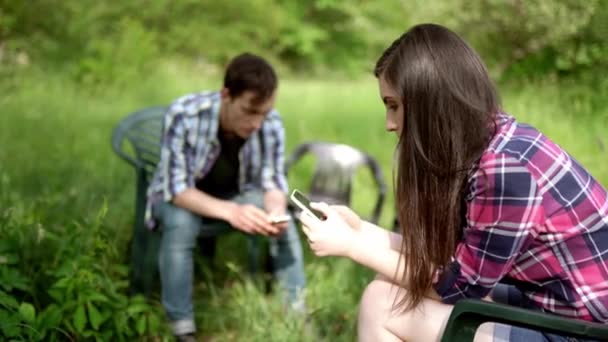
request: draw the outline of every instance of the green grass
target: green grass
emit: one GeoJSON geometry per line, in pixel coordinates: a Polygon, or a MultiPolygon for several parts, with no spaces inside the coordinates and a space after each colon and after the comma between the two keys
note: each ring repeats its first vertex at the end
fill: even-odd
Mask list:
{"type": "MultiPolygon", "coordinates": [[[[217,87],[218,73],[213,70],[199,70],[176,64],[167,64],[156,73],[117,87],[83,87],[75,84],[65,75],[55,72],[29,71],[1,81],[0,109],[0,213],[17,213],[22,226],[68,235],[73,224],[84,226],[94,221],[104,204],[108,206],[102,222],[120,256],[109,262],[124,263],[133,217],[134,176],[132,169],[111,152],[109,141],[114,125],[128,113],[146,106],[165,103],[186,92],[217,87]]],[[[242,275],[245,267],[244,254],[236,252],[245,243],[235,235],[220,240],[220,251],[215,263],[219,270],[210,281],[198,281],[196,288],[196,316],[202,335],[212,336],[218,341],[244,340],[255,341],[317,340],[350,341],[354,340],[358,298],[373,274],[346,260],[314,258],[305,245],[308,283],[308,305],[311,312],[311,325],[317,337],[301,337],[303,321],[283,313],[276,297],[269,296],[242,275]]],[[[355,80],[283,79],[281,83],[277,107],[283,114],[288,137],[288,152],[305,140],[323,140],[349,144],[367,151],[381,163],[387,185],[391,186],[392,157],[396,138],[384,131],[384,116],[374,79],[369,76],[355,80]]],[[[535,125],[579,160],[604,186],[608,185],[607,141],[608,121],[607,83],[590,86],[564,82],[556,84],[547,81],[502,86],[504,108],[521,120],[535,125]]],[[[364,215],[370,211],[376,195],[370,173],[362,172],[356,176],[353,207],[364,215]]],[[[290,174],[291,187],[305,188],[312,163],[307,159],[290,174]]],[[[35,243],[40,250],[29,256],[32,261],[50,267],[43,262],[55,251],[45,245],[45,238],[35,243]]],[[[390,190],[380,223],[388,227],[394,215],[390,190]]],[[[22,270],[26,277],[33,277],[38,269],[33,264],[22,270]]]]}

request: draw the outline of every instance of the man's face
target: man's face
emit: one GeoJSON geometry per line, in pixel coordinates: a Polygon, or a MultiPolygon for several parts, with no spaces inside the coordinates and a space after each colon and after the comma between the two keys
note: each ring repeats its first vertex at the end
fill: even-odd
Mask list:
{"type": "Polygon", "coordinates": [[[395,132],[399,137],[403,128],[404,114],[403,101],[392,86],[387,82],[382,75],[379,79],[379,86],[380,96],[385,106],[386,112],[386,130],[390,132],[395,132]]]}
{"type": "Polygon", "coordinates": [[[276,92],[272,94],[269,98],[260,101],[256,96],[257,94],[252,91],[246,91],[236,97],[230,96],[228,89],[224,88],[221,93],[222,97],[222,105],[225,116],[222,121],[222,128],[226,131],[234,134],[244,139],[246,139],[261,127],[262,123],[266,116],[274,106],[276,92]]]}

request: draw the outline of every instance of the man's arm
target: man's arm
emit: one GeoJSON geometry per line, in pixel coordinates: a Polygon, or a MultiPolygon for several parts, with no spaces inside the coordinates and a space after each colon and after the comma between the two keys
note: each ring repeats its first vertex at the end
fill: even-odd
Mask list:
{"type": "Polygon", "coordinates": [[[269,214],[276,215],[281,215],[285,213],[287,205],[287,201],[285,193],[281,190],[277,189],[273,189],[265,192],[264,195],[264,207],[269,214]]]}
{"type": "Polygon", "coordinates": [[[264,205],[267,212],[276,215],[284,214],[286,210],[287,204],[286,194],[287,190],[287,181],[284,167],[285,159],[284,155],[285,151],[285,134],[283,125],[279,115],[275,110],[269,116],[269,120],[263,128],[263,141],[265,153],[263,163],[261,179],[264,192],[264,205]]]}
{"type": "Polygon", "coordinates": [[[178,102],[172,106],[166,116],[161,153],[160,171],[163,175],[163,196],[165,201],[171,202],[175,205],[202,216],[224,220],[239,230],[249,233],[257,233],[265,235],[276,232],[276,228],[269,224],[267,214],[253,205],[240,205],[234,202],[218,199],[195,188],[194,177],[187,166],[184,149],[185,141],[189,128],[186,121],[184,107],[178,102]]]}
{"type": "Polygon", "coordinates": [[[161,155],[158,167],[162,177],[162,185],[163,199],[166,201],[172,201],[175,196],[188,188],[193,186],[193,179],[188,173],[184,149],[185,144],[185,140],[188,130],[183,106],[179,102],[173,104],[165,115],[164,122],[164,128],[161,145],[161,155]]]}
{"type": "Polygon", "coordinates": [[[237,229],[250,234],[273,235],[279,233],[278,228],[273,226],[269,222],[267,213],[251,204],[246,204],[242,205],[235,202],[218,199],[194,188],[189,188],[174,197],[173,202],[175,205],[193,212],[202,216],[219,219],[227,222],[232,226],[237,229]]]}
{"type": "Polygon", "coordinates": [[[209,217],[225,220],[227,221],[231,212],[235,209],[236,204],[231,202],[217,199],[194,188],[194,181],[187,168],[184,152],[185,138],[188,133],[188,126],[186,121],[185,108],[179,103],[175,103],[171,107],[166,115],[165,124],[166,124],[162,140],[161,161],[160,166],[164,181],[163,191],[164,199],[171,202],[177,206],[191,211],[199,215],[209,217]]]}
{"type": "Polygon", "coordinates": [[[175,196],[172,201],[174,205],[191,211],[201,216],[218,219],[226,221],[230,221],[231,216],[237,209],[238,205],[234,202],[219,199],[209,195],[195,188],[188,188],[175,196]]]}
{"type": "Polygon", "coordinates": [[[180,102],[176,102],[170,108],[165,117],[165,127],[162,140],[161,159],[160,168],[164,178],[163,195],[165,200],[170,201],[175,205],[193,212],[202,216],[204,216],[227,220],[232,210],[234,210],[235,204],[227,201],[223,201],[206,194],[194,188],[194,181],[192,176],[187,169],[186,159],[184,153],[185,138],[189,129],[187,124],[184,106],[180,102]]]}

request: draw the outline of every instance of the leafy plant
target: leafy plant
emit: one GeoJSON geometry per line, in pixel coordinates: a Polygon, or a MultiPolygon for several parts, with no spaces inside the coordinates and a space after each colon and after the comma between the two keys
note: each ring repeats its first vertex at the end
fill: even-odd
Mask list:
{"type": "Polygon", "coordinates": [[[77,222],[55,229],[42,229],[39,224],[29,224],[34,219],[17,208],[6,210],[1,217],[0,233],[4,238],[0,243],[0,334],[9,338],[33,340],[60,340],[83,338],[101,341],[114,340],[130,340],[138,336],[163,334],[160,309],[139,296],[127,297],[127,266],[115,263],[118,256],[112,237],[104,223],[107,207],[104,202],[97,215],[91,221],[77,222]],[[33,250],[43,251],[45,257],[32,261],[33,250]]]}

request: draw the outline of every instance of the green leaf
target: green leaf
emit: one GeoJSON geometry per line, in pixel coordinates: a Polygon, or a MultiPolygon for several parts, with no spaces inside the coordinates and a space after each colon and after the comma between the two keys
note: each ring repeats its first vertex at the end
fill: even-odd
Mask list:
{"type": "Polygon", "coordinates": [[[28,278],[21,274],[17,269],[2,267],[0,270],[0,278],[4,281],[0,282],[0,286],[9,291],[15,288],[28,292],[28,278]]]}
{"type": "Polygon", "coordinates": [[[72,280],[72,278],[71,278],[65,277],[67,278],[62,278],[59,280],[54,284],[53,284],[52,288],[66,288],[72,280]]]}
{"type": "Polygon", "coordinates": [[[82,336],[87,337],[91,337],[96,335],[96,332],[91,330],[87,330],[83,332],[82,331],[82,336]]]}
{"type": "Polygon", "coordinates": [[[124,312],[119,312],[113,316],[114,325],[115,327],[115,331],[120,334],[123,334],[130,335],[130,327],[128,323],[128,318],[124,312]]]}
{"type": "Polygon", "coordinates": [[[113,340],[114,334],[114,332],[110,330],[111,331],[106,331],[102,333],[101,341],[108,341],[113,340]]]}
{"type": "Polygon", "coordinates": [[[9,264],[7,265],[13,264],[17,264],[17,263],[19,260],[18,256],[13,254],[4,254],[0,255],[0,265],[5,264],[9,264]]]}
{"type": "Polygon", "coordinates": [[[49,288],[48,293],[56,302],[60,303],[64,302],[64,296],[65,298],[64,292],[60,289],[50,289],[49,288]]]}
{"type": "Polygon", "coordinates": [[[22,317],[26,322],[31,323],[35,322],[36,316],[35,308],[34,308],[32,304],[25,302],[21,304],[19,308],[19,312],[22,317]]]}
{"type": "Polygon", "coordinates": [[[138,313],[144,312],[147,311],[148,307],[147,304],[141,303],[130,304],[129,306],[126,310],[127,313],[132,316],[138,313]]]}
{"type": "Polygon", "coordinates": [[[112,316],[112,312],[109,310],[108,309],[104,310],[102,309],[101,313],[100,311],[100,316],[101,322],[104,322],[112,316]]]}
{"type": "Polygon", "coordinates": [[[81,333],[84,329],[87,320],[86,318],[84,305],[79,305],[74,315],[73,320],[74,327],[76,328],[77,332],[81,333]]]}
{"type": "Polygon", "coordinates": [[[153,313],[148,316],[148,323],[149,331],[154,334],[159,332],[161,324],[159,317],[154,313],[153,313]]]}
{"type": "Polygon", "coordinates": [[[129,287],[129,283],[128,281],[124,281],[114,280],[113,283],[116,289],[125,289],[129,287]]]}
{"type": "Polygon", "coordinates": [[[89,320],[94,329],[97,330],[103,321],[103,319],[101,315],[95,306],[91,302],[87,302],[87,305],[89,320]]]}
{"type": "Polygon", "coordinates": [[[114,264],[112,270],[114,270],[118,275],[127,276],[130,270],[128,266],[119,264],[115,265],[114,264]]]}
{"type": "Polygon", "coordinates": [[[51,304],[38,314],[37,320],[37,324],[38,329],[43,330],[41,331],[49,330],[53,328],[57,328],[60,322],[62,317],[60,308],[55,304],[51,304]]]}
{"type": "Polygon", "coordinates": [[[15,315],[7,315],[6,312],[0,311],[0,336],[11,337],[15,337],[21,333],[21,329],[20,318],[15,315]]]}
{"type": "Polygon", "coordinates": [[[1,290],[0,291],[0,306],[4,306],[4,307],[12,309],[16,309],[19,305],[17,301],[11,296],[5,292],[1,290]]]}
{"type": "Polygon", "coordinates": [[[11,241],[7,239],[2,239],[4,240],[0,241],[0,252],[10,251],[14,246],[11,241]]]}
{"type": "Polygon", "coordinates": [[[94,302],[106,303],[110,301],[109,300],[107,296],[98,292],[92,292],[86,297],[90,300],[94,302]]]}
{"type": "Polygon", "coordinates": [[[136,328],[139,335],[143,335],[145,333],[146,329],[146,316],[142,316],[138,319],[136,328]]]}

